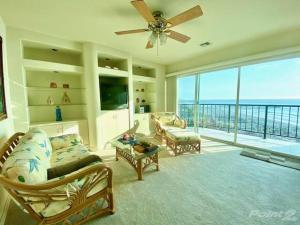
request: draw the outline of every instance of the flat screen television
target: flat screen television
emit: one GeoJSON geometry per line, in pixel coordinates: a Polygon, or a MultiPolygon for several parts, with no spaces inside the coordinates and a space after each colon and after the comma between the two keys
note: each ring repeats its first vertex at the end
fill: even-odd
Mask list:
{"type": "Polygon", "coordinates": [[[100,92],[101,110],[109,110],[124,109],[128,108],[128,85],[126,84],[120,84],[116,79],[114,83],[106,82],[101,82],[101,80],[99,81],[100,85],[100,92]]]}

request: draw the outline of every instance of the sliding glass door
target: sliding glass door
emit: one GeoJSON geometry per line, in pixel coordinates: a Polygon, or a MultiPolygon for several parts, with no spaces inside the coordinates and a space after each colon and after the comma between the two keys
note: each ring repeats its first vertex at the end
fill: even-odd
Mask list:
{"type": "Polygon", "coordinates": [[[199,93],[199,105],[198,116],[199,120],[197,124],[199,128],[199,133],[204,136],[212,137],[228,141],[233,141],[233,136],[235,121],[236,96],[237,92],[237,81],[238,71],[235,67],[234,69],[229,69],[206,73],[204,73],[199,76],[200,80],[199,93]]]}
{"type": "Polygon", "coordinates": [[[187,125],[189,129],[194,129],[196,124],[195,118],[196,106],[196,90],[197,84],[196,86],[197,75],[189,75],[191,76],[182,77],[178,79],[178,89],[177,87],[178,93],[178,113],[180,117],[185,119],[187,121],[187,125]]]}
{"type": "Polygon", "coordinates": [[[211,72],[195,74],[178,79],[178,111],[180,116],[188,121],[188,128],[192,128],[203,136],[211,137],[217,139],[264,148],[270,148],[272,142],[276,148],[273,140],[286,142],[291,141],[296,142],[300,142],[300,130],[299,126],[300,120],[300,58],[293,58],[291,59],[279,60],[211,72]],[[267,139],[270,142],[263,142],[267,139]]]}
{"type": "Polygon", "coordinates": [[[300,58],[293,58],[295,59],[279,60],[242,67],[241,71],[240,96],[239,126],[238,135],[238,143],[261,147],[266,144],[275,143],[270,141],[263,143],[265,139],[273,139],[289,141],[299,141],[300,135],[298,130],[299,124],[300,90],[300,58]]]}

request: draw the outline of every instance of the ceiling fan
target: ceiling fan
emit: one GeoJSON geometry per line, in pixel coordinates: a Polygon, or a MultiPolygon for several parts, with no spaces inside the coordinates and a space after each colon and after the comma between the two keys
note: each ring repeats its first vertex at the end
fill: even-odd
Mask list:
{"type": "Polygon", "coordinates": [[[154,11],[152,14],[146,3],[142,0],[135,0],[130,2],[136,9],[144,18],[148,23],[148,28],[144,29],[140,29],[121,31],[115,32],[115,34],[120,35],[139,33],[146,32],[152,32],[146,45],[146,49],[152,48],[159,39],[161,45],[166,43],[168,37],[180,42],[185,43],[190,40],[190,37],[180,33],[174,31],[169,29],[178,25],[201,16],[203,15],[203,13],[200,6],[198,5],[173,17],[169,19],[164,19],[162,11],[154,11]]]}

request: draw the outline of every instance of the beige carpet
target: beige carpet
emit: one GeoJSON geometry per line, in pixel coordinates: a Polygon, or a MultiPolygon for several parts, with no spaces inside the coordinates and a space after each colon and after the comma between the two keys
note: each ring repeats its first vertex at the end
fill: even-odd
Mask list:
{"type": "MultiPolygon", "coordinates": [[[[166,153],[160,154],[161,172],[148,171],[145,175],[145,181],[136,181],[136,175],[131,167],[122,160],[110,163],[114,173],[114,188],[116,208],[116,214],[95,220],[87,224],[92,225],[100,224],[105,225],[183,225],[245,225],[268,224],[277,225],[284,224],[288,225],[300,224],[300,171],[241,156],[239,148],[208,141],[204,141],[203,154],[172,157],[166,153]]],[[[11,204],[5,225],[26,225],[35,223],[12,203],[11,204]]]]}

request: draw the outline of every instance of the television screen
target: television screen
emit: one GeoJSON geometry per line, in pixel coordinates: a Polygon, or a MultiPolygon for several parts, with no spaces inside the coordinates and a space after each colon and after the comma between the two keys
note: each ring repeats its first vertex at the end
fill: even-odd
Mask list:
{"type": "Polygon", "coordinates": [[[101,83],[100,81],[100,89],[101,109],[104,110],[108,110],[123,109],[128,108],[128,90],[127,85],[115,83],[116,84],[108,83],[101,83]]]}

